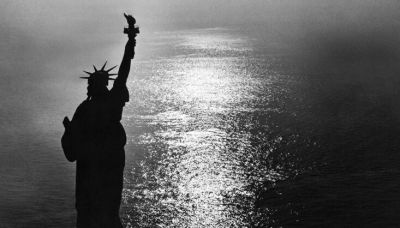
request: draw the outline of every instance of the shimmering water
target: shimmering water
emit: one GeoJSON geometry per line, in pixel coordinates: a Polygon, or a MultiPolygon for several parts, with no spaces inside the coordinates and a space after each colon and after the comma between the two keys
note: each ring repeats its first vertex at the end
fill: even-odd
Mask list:
{"type": "MultiPolygon", "coordinates": [[[[121,214],[126,227],[248,227],[335,226],[396,225],[399,221],[396,215],[400,208],[400,176],[398,151],[400,138],[397,80],[385,64],[372,66],[364,62],[350,62],[320,63],[311,71],[302,64],[285,45],[269,43],[259,37],[233,29],[216,28],[155,33],[138,43],[138,53],[145,50],[146,56],[134,60],[131,77],[129,81],[130,101],[125,108],[123,121],[128,137],[124,192],[121,214]]],[[[33,114],[27,118],[17,113],[21,108],[2,113],[1,118],[5,130],[1,135],[4,152],[1,156],[2,187],[0,191],[0,203],[8,210],[1,210],[0,223],[8,227],[70,227],[74,224],[73,193],[74,167],[63,158],[59,143],[62,131],[61,121],[65,113],[61,113],[62,98],[51,99],[44,94],[45,101],[25,108],[33,114]]],[[[20,103],[12,99],[2,103],[5,108],[20,103]]],[[[32,99],[39,102],[40,96],[32,99]]]]}
{"type": "MultiPolygon", "coordinates": [[[[129,141],[130,147],[143,150],[143,157],[126,177],[127,182],[124,197],[127,222],[133,226],[138,225],[144,227],[160,226],[197,227],[209,226],[213,227],[240,226],[249,225],[241,205],[233,199],[239,195],[250,197],[254,196],[254,192],[248,191],[246,187],[251,181],[245,168],[254,152],[251,143],[252,134],[249,130],[257,123],[247,114],[258,113],[277,112],[267,108],[267,103],[279,98],[272,91],[275,84],[282,80],[277,78],[278,74],[266,68],[266,64],[273,60],[251,57],[252,47],[247,39],[234,36],[227,31],[217,29],[213,30],[186,31],[177,34],[181,42],[167,46],[173,39],[174,34],[162,34],[166,39],[164,44],[170,49],[178,49],[183,55],[162,56],[158,59],[139,63],[137,79],[131,83],[133,101],[126,113],[127,123],[135,129],[129,141]],[[256,107],[265,102],[265,107],[256,107]]],[[[262,181],[267,173],[261,170],[250,177],[262,181]]]]}
{"type": "Polygon", "coordinates": [[[350,77],[346,82],[341,74],[328,78],[323,75],[331,71],[330,67],[314,76],[304,69],[282,50],[276,54],[263,50],[259,42],[247,35],[234,30],[211,29],[159,34],[157,46],[165,48],[158,58],[140,62],[136,66],[137,77],[130,85],[132,101],[125,113],[130,136],[128,150],[141,151],[132,166],[127,168],[124,196],[124,220],[128,227],[249,227],[311,225],[393,224],[396,220],[392,215],[399,206],[399,195],[395,193],[399,171],[395,163],[399,128],[392,125],[398,121],[393,112],[386,110],[386,104],[379,105],[390,93],[382,92],[379,82],[372,87],[350,77]]]}
{"type": "Polygon", "coordinates": [[[248,189],[249,185],[271,179],[281,179],[281,174],[260,167],[255,160],[260,153],[253,141],[259,134],[253,130],[265,124],[257,117],[280,112],[280,108],[272,103],[284,103],[284,97],[291,83],[287,76],[275,71],[270,65],[277,61],[276,57],[254,56],[252,44],[248,38],[235,35],[230,30],[214,29],[185,31],[177,33],[161,34],[159,38],[164,40],[163,47],[186,54],[161,56],[157,59],[140,62],[137,66],[137,75],[131,86],[133,102],[125,111],[127,119],[126,124],[132,126],[129,143],[130,148],[143,151],[143,156],[126,177],[126,187],[124,196],[126,220],[131,226],[152,227],[207,227],[249,226],[251,222],[249,213],[255,202],[255,192],[248,189]],[[243,197],[246,201],[238,201],[236,197],[243,197]],[[179,42],[172,43],[177,35],[179,42]]]}

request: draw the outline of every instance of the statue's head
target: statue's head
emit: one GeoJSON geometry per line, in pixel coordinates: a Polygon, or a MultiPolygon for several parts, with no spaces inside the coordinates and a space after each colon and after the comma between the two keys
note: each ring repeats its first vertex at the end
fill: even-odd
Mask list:
{"type": "Polygon", "coordinates": [[[114,80],[116,79],[112,78],[109,77],[117,74],[109,74],[110,71],[116,67],[116,66],[113,67],[107,70],[104,69],[106,65],[107,61],[100,70],[97,70],[95,66],[93,66],[95,71],[92,73],[85,71],[84,72],[90,75],[87,77],[80,77],[88,80],[87,95],[91,97],[104,93],[107,89],[108,81],[110,80],[114,80]]]}

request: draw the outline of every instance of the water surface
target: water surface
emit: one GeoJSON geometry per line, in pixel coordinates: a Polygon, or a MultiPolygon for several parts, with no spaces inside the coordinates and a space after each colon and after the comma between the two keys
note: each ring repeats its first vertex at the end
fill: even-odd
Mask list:
{"type": "MultiPolygon", "coordinates": [[[[138,56],[133,62],[131,77],[129,81],[130,101],[125,107],[123,121],[128,137],[126,152],[125,182],[121,214],[126,227],[257,227],[324,226],[363,226],[368,225],[395,226],[398,221],[397,212],[400,208],[398,154],[400,132],[398,116],[398,80],[393,75],[396,70],[391,63],[371,61],[367,58],[362,61],[342,60],[328,62],[317,58],[310,70],[299,57],[299,51],[277,40],[269,41],[234,28],[205,29],[158,32],[147,36],[138,42],[138,56]]],[[[72,227],[75,221],[74,202],[74,166],[64,159],[60,146],[62,130],[61,120],[67,113],[70,117],[74,108],[84,97],[85,85],[77,81],[62,84],[50,79],[43,83],[31,84],[12,81],[5,91],[15,88],[15,96],[2,101],[1,124],[4,130],[1,134],[2,150],[0,157],[0,203],[5,210],[0,210],[0,223],[8,227],[72,227]]],[[[67,66],[50,61],[47,71],[55,73],[67,70],[67,66]]],[[[107,50],[112,50],[111,56],[120,56],[120,50],[112,45],[107,50]]]]}

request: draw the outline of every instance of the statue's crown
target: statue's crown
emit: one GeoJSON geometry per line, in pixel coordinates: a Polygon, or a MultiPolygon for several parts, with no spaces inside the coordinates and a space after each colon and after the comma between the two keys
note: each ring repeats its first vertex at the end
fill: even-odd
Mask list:
{"type": "Polygon", "coordinates": [[[93,65],[93,67],[95,71],[93,72],[83,71],[90,76],[86,77],[79,77],[85,79],[103,80],[115,80],[115,78],[110,78],[110,76],[118,75],[114,73],[110,74],[109,72],[114,69],[117,65],[107,70],[105,70],[105,67],[107,63],[107,61],[106,61],[100,70],[96,70],[98,69],[93,65]]]}

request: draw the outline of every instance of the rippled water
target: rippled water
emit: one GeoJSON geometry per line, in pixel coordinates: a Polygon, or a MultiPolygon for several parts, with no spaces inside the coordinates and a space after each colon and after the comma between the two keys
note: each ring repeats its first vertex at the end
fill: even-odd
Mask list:
{"type": "Polygon", "coordinates": [[[143,158],[139,160],[126,179],[124,198],[127,222],[134,226],[150,227],[154,226],[167,227],[173,226],[182,227],[226,227],[231,225],[240,227],[249,225],[248,210],[254,203],[254,192],[246,189],[251,183],[280,178],[278,173],[260,169],[255,160],[258,152],[252,140],[258,133],[253,131],[264,123],[257,116],[264,116],[271,112],[280,112],[279,108],[270,103],[283,101],[281,93],[285,93],[290,82],[287,75],[282,75],[268,68],[277,59],[252,56],[253,50],[252,44],[244,37],[235,36],[229,31],[217,29],[211,30],[185,31],[177,34],[180,41],[168,46],[175,34],[163,34],[167,48],[176,49],[187,54],[163,56],[155,60],[139,62],[136,69],[140,71],[131,85],[133,101],[126,112],[127,124],[134,129],[130,134],[129,147],[143,151],[143,158]],[[235,197],[246,197],[246,202],[236,201],[235,197]]]}
{"type": "Polygon", "coordinates": [[[233,30],[211,29],[158,34],[157,46],[164,48],[156,58],[139,62],[136,66],[136,79],[130,83],[132,100],[125,113],[129,139],[128,150],[139,151],[131,168],[127,166],[123,210],[124,220],[129,227],[245,227],[309,225],[327,225],[376,224],[392,224],[394,210],[399,209],[399,196],[394,192],[399,171],[396,166],[388,157],[397,158],[394,154],[397,148],[398,128],[391,125],[398,121],[393,118],[393,114],[377,104],[387,95],[379,91],[364,91],[370,88],[361,83],[344,80],[340,77],[332,79],[314,77],[293,66],[287,55],[278,55],[263,51],[251,37],[233,30]],[[386,131],[386,135],[375,135],[378,130],[386,131]],[[381,203],[389,201],[387,205],[381,203]]]}
{"type": "MultiPolygon", "coordinates": [[[[400,209],[400,177],[398,148],[400,148],[399,107],[397,87],[400,83],[392,74],[399,69],[362,62],[318,63],[313,72],[307,69],[281,45],[270,43],[238,30],[217,28],[156,33],[143,40],[137,51],[145,57],[135,59],[129,84],[131,101],[125,106],[123,121],[128,137],[123,200],[121,214],[126,227],[263,227],[322,226],[396,226],[399,221],[397,213],[400,209]]],[[[60,98],[25,107],[31,115],[29,121],[18,123],[28,118],[24,115],[3,113],[0,117],[5,130],[0,135],[5,142],[1,156],[1,170],[0,202],[7,210],[0,211],[0,223],[17,227],[69,227],[74,224],[73,193],[74,167],[63,158],[59,143],[62,132],[61,120],[65,113],[60,113],[60,98]]],[[[16,100],[2,101],[9,108],[16,100]]]]}

